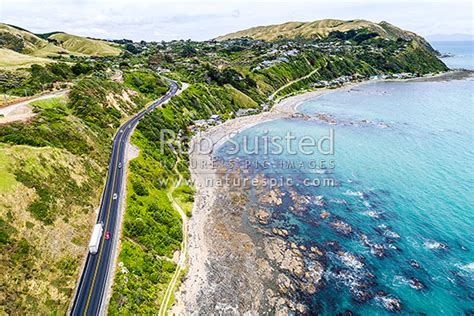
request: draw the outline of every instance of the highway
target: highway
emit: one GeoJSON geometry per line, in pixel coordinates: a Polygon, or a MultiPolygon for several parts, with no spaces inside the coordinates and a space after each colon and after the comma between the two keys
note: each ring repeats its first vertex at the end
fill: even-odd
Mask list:
{"type": "Polygon", "coordinates": [[[122,125],[113,140],[112,151],[110,156],[108,173],[105,188],[102,197],[97,223],[103,222],[103,233],[100,240],[99,248],[96,254],[92,254],[88,253],[84,268],[80,279],[71,309],[71,315],[98,315],[103,312],[107,292],[106,285],[113,262],[120,230],[117,224],[120,214],[119,206],[126,202],[121,200],[123,197],[122,191],[124,187],[126,171],[126,167],[124,159],[126,150],[126,146],[135,127],[144,116],[171,98],[178,90],[178,86],[176,82],[169,80],[170,88],[165,95],[137,114],[122,125]],[[105,237],[106,232],[110,232],[110,239],[106,240],[105,237]],[[116,199],[113,198],[116,193],[116,199]]]}

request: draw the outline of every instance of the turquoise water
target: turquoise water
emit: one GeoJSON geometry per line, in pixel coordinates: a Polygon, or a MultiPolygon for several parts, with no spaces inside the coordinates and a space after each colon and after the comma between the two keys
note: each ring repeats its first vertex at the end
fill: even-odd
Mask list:
{"type": "MultiPolygon", "coordinates": [[[[344,92],[334,92],[309,101],[300,106],[299,110],[311,116],[321,113],[329,114],[336,122],[335,126],[316,120],[281,120],[263,123],[245,131],[233,138],[241,143],[245,137],[284,135],[289,130],[300,139],[308,135],[318,138],[333,128],[335,133],[335,155],[291,155],[287,149],[282,155],[239,154],[240,158],[255,161],[269,159],[272,163],[269,168],[251,167],[254,173],[264,172],[267,177],[292,178],[294,187],[301,195],[322,196],[325,206],[314,205],[306,214],[298,215],[288,212],[288,201],[274,210],[281,216],[270,225],[282,227],[290,223],[297,225],[290,238],[301,243],[316,244],[325,251],[325,285],[309,300],[313,312],[330,315],[348,310],[362,314],[381,315],[389,313],[384,303],[388,297],[400,300],[403,313],[425,313],[429,315],[460,315],[474,312],[474,94],[474,79],[469,79],[444,82],[382,82],[366,84],[344,92]],[[309,161],[333,159],[335,167],[324,174],[311,168],[309,161]],[[305,186],[303,180],[318,178],[335,178],[337,186],[305,186]],[[335,221],[346,223],[353,229],[347,235],[336,230],[329,223],[335,221]],[[305,166],[297,169],[282,168],[277,162],[292,161],[305,166]],[[358,258],[351,262],[341,259],[341,251],[353,254],[358,258]],[[319,217],[324,209],[332,215],[325,221],[319,217]]],[[[225,159],[231,158],[226,153],[230,146],[227,142],[218,152],[225,159]]]]}

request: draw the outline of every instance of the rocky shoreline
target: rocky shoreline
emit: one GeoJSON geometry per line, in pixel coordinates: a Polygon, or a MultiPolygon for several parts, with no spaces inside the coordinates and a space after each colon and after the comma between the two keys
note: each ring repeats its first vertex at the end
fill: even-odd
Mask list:
{"type": "MultiPolygon", "coordinates": [[[[208,184],[224,178],[234,179],[248,176],[248,170],[237,168],[229,171],[227,167],[213,162],[213,154],[203,154],[195,151],[190,153],[190,159],[197,168],[191,168],[192,179],[197,189],[193,211],[189,226],[189,268],[182,284],[176,294],[176,300],[171,312],[175,314],[209,314],[218,313],[241,314],[245,313],[286,315],[290,312],[305,314],[312,296],[324,283],[325,259],[323,246],[313,244],[306,244],[293,239],[293,227],[268,225],[280,217],[278,209],[286,207],[285,212],[305,213],[306,205],[323,202],[312,196],[302,196],[296,192],[284,192],[276,188],[269,188],[261,185],[251,188],[244,186],[214,186],[208,184]],[[247,207],[250,200],[258,202],[259,207],[247,207]],[[290,206],[282,205],[284,200],[292,202],[290,206]]],[[[337,89],[324,89],[286,98],[273,107],[271,111],[251,116],[237,118],[216,126],[193,138],[193,142],[204,136],[213,142],[213,152],[227,140],[238,132],[260,123],[277,119],[301,118],[296,107],[308,100],[329,92],[348,90],[358,85],[369,83],[373,80],[349,84],[337,89]]],[[[323,211],[318,220],[327,221],[329,226],[339,234],[355,234],[354,229],[340,219],[332,218],[329,212],[323,211]]],[[[337,245],[324,245],[338,256],[340,260],[349,264],[355,269],[362,269],[364,264],[356,255],[339,250],[337,245]]],[[[402,308],[401,302],[387,294],[381,292],[370,296],[390,311],[396,311],[402,308]]],[[[370,285],[372,277],[367,271],[352,290],[361,302],[369,298],[365,288],[370,285]]],[[[459,79],[472,76],[472,72],[451,72],[440,75],[409,80],[432,81],[459,79]]],[[[369,243],[374,252],[384,256],[383,250],[369,243]]],[[[353,277],[340,270],[339,279],[353,277]]],[[[328,117],[315,117],[317,119],[331,123],[328,117]]]]}
{"type": "MultiPolygon", "coordinates": [[[[258,258],[257,251],[262,252],[251,238],[249,233],[243,232],[240,217],[245,213],[257,220],[254,214],[250,214],[231,201],[240,195],[229,188],[219,188],[207,185],[225,176],[225,168],[216,169],[212,161],[212,154],[203,154],[196,151],[190,153],[190,159],[199,168],[191,168],[192,179],[197,190],[192,216],[189,225],[189,268],[183,283],[176,294],[176,300],[171,312],[175,314],[189,314],[193,311],[213,313],[220,310],[239,312],[248,311],[257,312],[263,309],[266,302],[278,300],[272,289],[266,289],[261,280],[262,275],[268,276],[268,280],[280,280],[283,288],[290,285],[283,276],[274,275],[267,260],[258,258]],[[233,205],[224,209],[218,206],[233,205]],[[232,273],[232,267],[237,269],[232,273]]],[[[212,140],[214,151],[235,133],[266,121],[291,117],[296,114],[296,106],[310,99],[334,90],[325,89],[287,98],[273,107],[271,111],[256,115],[237,118],[216,126],[197,136],[192,140],[197,142],[199,136],[212,140]]],[[[289,248],[285,241],[275,236],[272,240],[277,248],[289,248]]],[[[281,257],[274,257],[276,261],[281,263],[281,257]]],[[[272,243],[265,245],[270,250],[272,243]]],[[[257,216],[264,216],[260,212],[257,216]]],[[[285,267],[290,263],[285,262],[285,267]]]]}

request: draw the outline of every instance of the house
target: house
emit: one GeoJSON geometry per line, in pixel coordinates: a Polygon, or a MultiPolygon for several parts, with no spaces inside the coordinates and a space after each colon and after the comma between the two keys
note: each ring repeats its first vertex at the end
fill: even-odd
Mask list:
{"type": "Polygon", "coordinates": [[[269,111],[270,107],[269,105],[270,104],[264,103],[260,105],[262,109],[262,111],[266,112],[269,111]]]}

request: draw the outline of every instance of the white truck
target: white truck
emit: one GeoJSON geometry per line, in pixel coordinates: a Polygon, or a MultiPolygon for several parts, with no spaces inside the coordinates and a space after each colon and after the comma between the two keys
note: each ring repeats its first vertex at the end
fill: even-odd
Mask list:
{"type": "Polygon", "coordinates": [[[102,236],[103,228],[103,223],[101,222],[102,223],[97,223],[94,227],[90,241],[89,246],[89,250],[90,254],[96,254],[99,248],[101,236],[102,236]]]}

